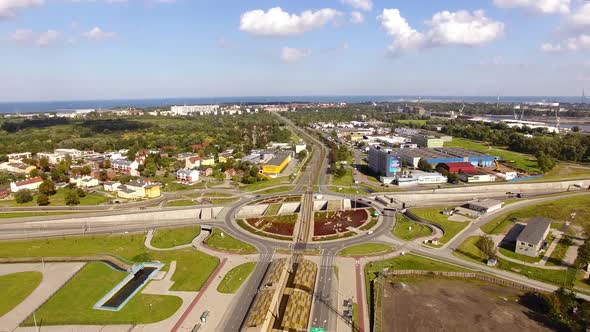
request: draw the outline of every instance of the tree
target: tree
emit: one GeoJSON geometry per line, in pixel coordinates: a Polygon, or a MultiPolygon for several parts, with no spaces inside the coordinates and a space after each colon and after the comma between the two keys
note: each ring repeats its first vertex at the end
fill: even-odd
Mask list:
{"type": "Polygon", "coordinates": [[[482,236],[477,242],[477,246],[488,258],[495,258],[496,254],[496,249],[495,244],[491,237],[487,236],[482,236]]]}
{"type": "Polygon", "coordinates": [[[447,175],[448,183],[454,184],[458,183],[459,180],[457,175],[453,173],[450,173],[447,175]]]}
{"type": "Polygon", "coordinates": [[[0,155],[0,162],[8,162],[9,159],[8,156],[4,155],[0,155]]]}
{"type": "Polygon", "coordinates": [[[39,169],[34,169],[29,172],[29,177],[33,178],[39,176],[40,174],[39,169]]]}
{"type": "Polygon", "coordinates": [[[49,198],[46,194],[42,193],[38,194],[36,199],[37,205],[42,206],[46,206],[50,204],[49,198]]]}
{"type": "Polygon", "coordinates": [[[106,159],[103,164],[103,167],[102,168],[106,169],[110,169],[112,166],[110,159],[106,159]]]}
{"type": "Polygon", "coordinates": [[[105,170],[101,170],[99,174],[99,177],[100,181],[104,181],[103,182],[108,180],[108,174],[105,170]]]}
{"type": "Polygon", "coordinates": [[[71,205],[76,205],[80,204],[79,196],[78,195],[76,191],[76,190],[71,189],[69,190],[68,190],[65,196],[65,201],[66,205],[73,206],[71,205]]]}
{"type": "Polygon", "coordinates": [[[86,197],[86,192],[81,188],[77,188],[76,191],[77,195],[80,197],[86,197]]]}
{"type": "Polygon", "coordinates": [[[143,170],[142,175],[146,177],[153,177],[156,175],[157,167],[156,163],[150,161],[144,165],[144,169],[143,170]]]}
{"type": "Polygon", "coordinates": [[[301,161],[305,159],[306,158],[308,154],[307,150],[304,150],[300,151],[297,155],[297,159],[301,161]]]}
{"type": "Polygon", "coordinates": [[[44,180],[39,187],[39,192],[48,196],[54,195],[56,193],[55,184],[50,180],[44,180]]]}
{"type": "Polygon", "coordinates": [[[249,175],[252,177],[257,177],[259,173],[260,169],[256,166],[253,166],[249,171],[249,175]]]}
{"type": "Polygon", "coordinates": [[[28,189],[23,189],[18,191],[14,194],[15,198],[15,201],[19,204],[30,202],[34,199],[33,198],[31,191],[28,189]]]}
{"type": "Polygon", "coordinates": [[[421,158],[419,161],[418,165],[418,169],[423,171],[426,172],[432,172],[433,168],[432,167],[425,159],[421,158]]]}
{"type": "Polygon", "coordinates": [[[90,175],[92,171],[90,167],[89,166],[85,166],[80,170],[80,174],[83,175],[90,175]]]}
{"type": "Polygon", "coordinates": [[[47,157],[42,157],[39,161],[39,168],[44,172],[48,172],[50,169],[49,161],[47,157]]]}
{"type": "Polygon", "coordinates": [[[554,168],[556,164],[554,160],[550,157],[546,155],[543,151],[538,151],[535,155],[539,167],[544,174],[554,168]]]}

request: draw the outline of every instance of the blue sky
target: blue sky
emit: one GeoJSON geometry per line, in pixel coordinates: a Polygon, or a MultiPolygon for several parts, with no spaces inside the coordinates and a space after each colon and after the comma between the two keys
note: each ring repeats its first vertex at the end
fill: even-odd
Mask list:
{"type": "Polygon", "coordinates": [[[0,0],[0,101],[233,96],[319,95],[580,95],[582,88],[590,89],[590,3],[579,0],[468,0],[454,1],[426,0],[357,0],[291,1],[111,0],[0,0]]]}

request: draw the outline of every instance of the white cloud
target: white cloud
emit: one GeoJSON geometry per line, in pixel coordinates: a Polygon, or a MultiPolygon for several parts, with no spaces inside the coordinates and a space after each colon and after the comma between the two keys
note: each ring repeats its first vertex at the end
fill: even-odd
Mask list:
{"type": "Polygon", "coordinates": [[[293,48],[287,47],[283,47],[281,51],[281,58],[284,62],[288,62],[290,63],[299,61],[312,54],[310,50],[293,48]]]}
{"type": "Polygon", "coordinates": [[[44,0],[0,0],[0,18],[11,18],[15,16],[17,10],[25,9],[31,7],[41,5],[44,3],[44,0]]]}
{"type": "Polygon", "coordinates": [[[415,50],[452,45],[469,46],[475,46],[492,41],[499,37],[503,33],[504,25],[502,22],[492,20],[486,17],[484,12],[480,10],[472,12],[464,11],[453,12],[445,11],[434,14],[431,20],[426,22],[431,28],[426,32],[420,32],[412,28],[404,17],[402,17],[398,9],[384,9],[383,13],[378,18],[388,35],[394,38],[394,42],[389,46],[389,51],[395,54],[415,50]]]}
{"type": "Polygon", "coordinates": [[[98,27],[94,27],[94,28],[87,32],[83,33],[83,36],[87,38],[92,40],[99,41],[111,39],[115,37],[115,33],[111,32],[106,32],[102,30],[102,29],[98,27]]]}
{"type": "Polygon", "coordinates": [[[372,0],[341,0],[341,2],[350,6],[356,9],[362,10],[365,11],[371,11],[373,6],[372,0]]]}
{"type": "Polygon", "coordinates": [[[321,9],[316,11],[303,11],[300,15],[290,14],[284,11],[279,7],[274,7],[265,12],[262,10],[254,10],[246,12],[241,15],[240,28],[241,31],[261,36],[285,36],[300,35],[310,30],[324,26],[324,25],[342,15],[342,13],[330,8],[321,9]]]}
{"type": "Polygon", "coordinates": [[[350,19],[351,23],[355,24],[359,24],[364,22],[364,17],[362,13],[357,11],[353,11],[350,15],[350,19]]]}
{"type": "Polygon", "coordinates": [[[541,14],[565,14],[569,13],[570,9],[570,0],[494,0],[494,4],[498,7],[503,8],[524,8],[533,12],[541,14]]]}
{"type": "Polygon", "coordinates": [[[590,2],[583,5],[574,13],[568,17],[568,22],[576,26],[590,26],[590,2]]]}
{"type": "Polygon", "coordinates": [[[19,29],[10,35],[10,39],[13,41],[26,44],[32,44],[41,47],[49,46],[59,41],[61,36],[61,32],[56,30],[51,29],[40,33],[36,33],[30,29],[19,29]]]}
{"type": "Polygon", "coordinates": [[[59,31],[53,30],[47,30],[47,31],[40,34],[35,41],[35,44],[42,47],[47,46],[57,41],[59,38],[61,34],[59,31]]]}
{"type": "Polygon", "coordinates": [[[568,51],[572,52],[579,51],[590,51],[590,34],[580,34],[580,35],[573,37],[568,38],[564,41],[559,43],[544,43],[541,47],[542,50],[546,52],[564,52],[568,51]]]}

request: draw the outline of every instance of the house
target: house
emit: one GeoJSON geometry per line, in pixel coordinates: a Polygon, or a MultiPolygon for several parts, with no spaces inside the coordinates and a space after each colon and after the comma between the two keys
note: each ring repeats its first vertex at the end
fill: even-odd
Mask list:
{"type": "Polygon", "coordinates": [[[194,151],[192,152],[196,152],[208,146],[209,146],[209,142],[205,141],[203,143],[199,144],[192,145],[191,148],[194,151]]]}
{"type": "Polygon", "coordinates": [[[43,181],[42,177],[36,176],[38,177],[31,178],[23,181],[11,182],[10,184],[10,188],[12,192],[17,192],[24,189],[34,190],[38,189],[41,184],[43,181]]]}
{"type": "Polygon", "coordinates": [[[516,244],[515,251],[516,253],[532,257],[537,257],[544,244],[544,240],[548,234],[551,226],[551,220],[544,218],[533,218],[528,223],[516,239],[516,244]]]}
{"type": "Polygon", "coordinates": [[[90,176],[82,176],[78,177],[73,177],[69,179],[69,183],[73,184],[77,184],[75,185],[80,188],[85,188],[94,187],[99,185],[99,180],[94,178],[90,176]]]}
{"type": "Polygon", "coordinates": [[[207,176],[212,176],[213,172],[213,168],[209,167],[209,168],[204,169],[206,170],[201,171],[201,175],[204,176],[209,177],[207,176]]]}
{"type": "Polygon", "coordinates": [[[15,173],[28,175],[32,170],[36,169],[36,167],[31,165],[26,164],[19,161],[15,161],[17,162],[9,162],[1,163],[0,166],[0,170],[3,171],[11,173],[15,173]]]}
{"type": "Polygon", "coordinates": [[[161,187],[159,183],[155,183],[148,180],[135,180],[130,182],[125,185],[120,186],[117,191],[120,197],[129,198],[155,198],[161,195],[160,191],[161,187]]]}
{"type": "Polygon", "coordinates": [[[65,160],[66,160],[66,156],[62,154],[56,153],[42,152],[38,152],[37,155],[37,159],[39,160],[43,158],[47,158],[47,162],[48,160],[51,165],[56,165],[65,160]]]}
{"type": "Polygon", "coordinates": [[[231,168],[231,169],[226,170],[224,173],[226,179],[230,179],[234,176],[237,175],[237,171],[235,169],[231,168]]]}
{"type": "Polygon", "coordinates": [[[201,165],[204,166],[211,166],[215,165],[215,161],[214,156],[206,156],[208,157],[204,157],[201,161],[201,165]]]}
{"type": "Polygon", "coordinates": [[[111,162],[112,169],[113,169],[119,172],[129,173],[133,170],[137,171],[139,164],[137,161],[130,162],[130,161],[123,159],[118,159],[111,162]]]}
{"type": "Polygon", "coordinates": [[[103,187],[105,191],[112,192],[118,191],[118,189],[122,184],[119,182],[118,182],[107,181],[103,183],[103,187]]]}
{"type": "Polygon", "coordinates": [[[178,170],[176,173],[176,180],[182,183],[194,183],[198,181],[199,179],[199,171],[195,170],[178,170]]]}
{"type": "Polygon", "coordinates": [[[292,156],[290,152],[279,152],[267,163],[262,167],[263,173],[272,177],[275,176],[275,177],[282,172],[291,160],[292,156]]]}
{"type": "Polygon", "coordinates": [[[498,200],[492,199],[477,199],[471,201],[467,203],[469,209],[477,211],[484,213],[489,213],[495,211],[496,211],[502,208],[503,202],[498,200]]]}
{"type": "Polygon", "coordinates": [[[185,169],[191,170],[197,168],[201,166],[201,163],[202,159],[198,156],[193,156],[185,159],[185,169]]]}
{"type": "Polygon", "coordinates": [[[32,157],[32,153],[30,152],[23,152],[21,153],[16,153],[8,154],[7,156],[10,162],[23,160],[21,159],[31,159],[32,157]]]}

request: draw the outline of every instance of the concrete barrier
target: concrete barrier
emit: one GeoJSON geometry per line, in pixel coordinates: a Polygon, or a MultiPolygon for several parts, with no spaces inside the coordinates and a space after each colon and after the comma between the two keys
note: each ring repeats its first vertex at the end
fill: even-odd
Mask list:
{"type": "Polygon", "coordinates": [[[258,217],[262,216],[267,208],[268,208],[269,204],[261,204],[257,205],[249,205],[243,206],[237,214],[237,216],[241,218],[248,217],[258,217]]]}
{"type": "Polygon", "coordinates": [[[314,211],[318,211],[325,210],[327,207],[327,200],[315,200],[314,203],[314,211]]]}
{"type": "Polygon", "coordinates": [[[300,209],[301,203],[297,202],[293,202],[289,203],[283,203],[281,207],[278,212],[278,215],[285,215],[294,214],[300,209]]]}

